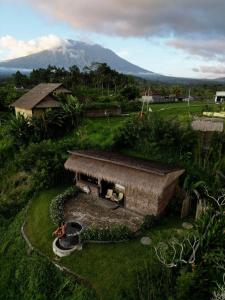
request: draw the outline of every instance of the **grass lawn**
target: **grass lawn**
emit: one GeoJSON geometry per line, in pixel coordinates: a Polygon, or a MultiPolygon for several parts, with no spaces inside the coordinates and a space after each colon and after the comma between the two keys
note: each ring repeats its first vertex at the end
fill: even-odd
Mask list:
{"type": "Polygon", "coordinates": [[[162,116],[163,118],[172,119],[176,119],[181,122],[185,122],[189,121],[191,116],[196,115],[202,115],[202,111],[204,110],[205,112],[206,108],[206,104],[212,111],[220,109],[219,108],[219,106],[214,103],[198,102],[190,102],[189,106],[187,102],[181,102],[177,103],[171,103],[151,104],[149,106],[154,112],[158,112],[159,116],[162,116]]]}
{"type": "MultiPolygon", "coordinates": [[[[132,291],[135,287],[135,275],[137,270],[144,267],[146,263],[152,263],[157,260],[155,255],[153,246],[160,241],[164,241],[177,234],[176,228],[181,228],[181,220],[174,219],[165,220],[161,225],[144,233],[152,239],[152,245],[148,246],[144,246],[140,243],[139,239],[119,244],[89,244],[85,245],[82,251],[76,251],[70,256],[60,259],[59,263],[68,267],[76,273],[90,281],[97,293],[100,299],[109,299],[117,300],[122,299],[121,295],[121,291],[126,290],[132,291]]],[[[51,235],[55,227],[52,223],[49,217],[49,203],[54,196],[63,191],[66,187],[60,187],[41,192],[32,202],[28,214],[27,224],[25,228],[27,234],[32,244],[51,258],[53,258],[52,245],[53,237],[51,235]]]]}
{"type": "MultiPolygon", "coordinates": [[[[91,118],[85,118],[79,128],[65,136],[59,141],[67,143],[69,141],[74,141],[74,146],[79,146],[79,148],[87,148],[106,149],[110,148],[113,143],[114,138],[117,133],[129,117],[124,115],[123,116],[113,117],[91,118]]],[[[190,108],[184,101],[179,103],[170,103],[154,104],[150,104],[151,109],[157,113],[164,118],[171,120],[176,119],[181,122],[184,123],[190,120],[193,115],[202,115],[203,108],[205,107],[206,103],[202,102],[198,102],[190,103],[190,108]]],[[[209,105],[211,110],[214,110],[218,108],[218,105],[211,103],[209,105]]],[[[130,113],[129,115],[137,116],[138,112],[134,113],[130,113]]]]}
{"type": "Polygon", "coordinates": [[[84,120],[84,121],[78,130],[79,141],[80,141],[81,146],[87,145],[91,145],[91,147],[95,147],[104,149],[112,145],[115,134],[123,124],[126,120],[127,118],[126,116],[122,116],[121,117],[117,117],[95,118],[88,118],[84,120]]]}

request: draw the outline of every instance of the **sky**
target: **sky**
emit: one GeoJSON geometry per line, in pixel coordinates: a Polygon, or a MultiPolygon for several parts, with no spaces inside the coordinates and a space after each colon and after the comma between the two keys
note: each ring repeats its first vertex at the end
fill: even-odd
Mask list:
{"type": "Polygon", "coordinates": [[[210,78],[225,77],[225,0],[93,0],[0,0],[0,61],[7,59],[23,56],[59,45],[66,39],[71,39],[98,44],[110,49],[123,58],[143,68],[163,75],[198,78],[210,78]]]}

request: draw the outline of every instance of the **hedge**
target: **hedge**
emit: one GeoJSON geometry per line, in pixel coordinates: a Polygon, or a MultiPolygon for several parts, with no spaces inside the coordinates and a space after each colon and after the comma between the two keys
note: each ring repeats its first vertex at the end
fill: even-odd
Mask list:
{"type": "Polygon", "coordinates": [[[117,241],[128,240],[134,238],[134,234],[127,226],[121,225],[115,225],[117,226],[102,228],[88,228],[84,230],[81,234],[81,237],[82,241],[92,241],[90,240],[97,241],[117,241]]]}
{"type": "Polygon", "coordinates": [[[63,222],[64,220],[64,206],[66,201],[73,197],[77,196],[79,192],[79,189],[75,186],[71,186],[73,187],[69,187],[64,193],[58,195],[54,198],[52,200],[50,206],[50,216],[54,224],[57,225],[63,222]]]}

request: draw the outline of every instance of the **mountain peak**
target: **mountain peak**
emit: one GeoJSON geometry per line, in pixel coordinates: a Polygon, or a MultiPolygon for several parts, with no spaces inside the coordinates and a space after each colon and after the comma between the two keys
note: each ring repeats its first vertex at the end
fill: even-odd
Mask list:
{"type": "Polygon", "coordinates": [[[106,63],[113,69],[119,72],[126,74],[130,74],[136,76],[147,76],[154,74],[153,72],[143,69],[135,65],[120,57],[115,53],[109,49],[107,49],[98,44],[93,44],[80,41],[76,41],[71,39],[63,40],[61,44],[51,49],[44,50],[40,52],[26,56],[13,59],[0,63],[0,67],[18,69],[24,69],[45,68],[49,65],[54,65],[58,67],[63,67],[67,69],[73,65],[77,65],[82,71],[85,66],[90,66],[93,62],[106,63]]]}

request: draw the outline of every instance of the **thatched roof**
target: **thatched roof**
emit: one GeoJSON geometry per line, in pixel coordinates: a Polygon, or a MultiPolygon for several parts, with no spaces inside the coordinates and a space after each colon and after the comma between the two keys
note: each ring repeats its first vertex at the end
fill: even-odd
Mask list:
{"type": "MultiPolygon", "coordinates": [[[[55,92],[59,89],[63,88],[63,90],[70,92],[64,88],[62,83],[41,83],[36,86],[29,91],[21,97],[18,100],[11,104],[11,106],[20,108],[25,109],[32,109],[35,107],[43,100],[49,95],[55,92]]],[[[48,106],[51,107],[53,106],[48,106]]]]}
{"type": "Polygon", "coordinates": [[[154,192],[162,190],[162,186],[165,186],[169,184],[181,175],[185,171],[180,169],[169,167],[168,166],[145,160],[123,156],[115,153],[87,151],[74,151],[70,152],[70,156],[65,163],[65,168],[75,172],[86,174],[93,177],[106,180],[111,182],[115,182],[136,189],[154,192]]]}
{"type": "Polygon", "coordinates": [[[224,121],[221,119],[215,118],[211,118],[201,117],[199,118],[195,118],[192,122],[192,126],[193,130],[197,131],[210,132],[223,132],[224,128],[224,121]]]}

